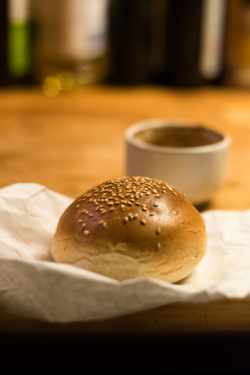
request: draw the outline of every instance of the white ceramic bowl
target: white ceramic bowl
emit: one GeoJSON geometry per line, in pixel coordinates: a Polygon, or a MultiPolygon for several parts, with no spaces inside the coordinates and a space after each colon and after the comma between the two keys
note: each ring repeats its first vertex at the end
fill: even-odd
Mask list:
{"type": "Polygon", "coordinates": [[[173,186],[180,192],[186,194],[189,199],[193,204],[198,205],[205,203],[211,199],[213,195],[220,187],[224,181],[226,170],[230,143],[230,139],[227,135],[222,134],[191,121],[185,119],[181,120],[173,119],[153,119],[134,124],[125,132],[126,145],[126,174],[129,176],[145,176],[162,180],[173,186]]]}

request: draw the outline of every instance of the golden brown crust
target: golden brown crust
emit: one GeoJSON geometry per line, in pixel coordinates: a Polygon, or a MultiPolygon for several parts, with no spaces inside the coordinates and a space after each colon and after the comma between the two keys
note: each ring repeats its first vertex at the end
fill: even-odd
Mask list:
{"type": "Polygon", "coordinates": [[[56,262],[69,263],[120,280],[143,276],[156,278],[171,282],[175,282],[189,275],[198,264],[205,254],[207,237],[204,223],[201,216],[188,199],[164,182],[154,179],[139,177],[123,178],[108,181],[87,192],[75,200],[66,210],[60,218],[53,240],[52,249],[52,256],[56,262]]]}

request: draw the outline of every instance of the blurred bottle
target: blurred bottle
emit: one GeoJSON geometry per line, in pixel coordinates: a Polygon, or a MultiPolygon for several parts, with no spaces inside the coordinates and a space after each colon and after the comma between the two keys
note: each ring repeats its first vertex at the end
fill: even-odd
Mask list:
{"type": "Polygon", "coordinates": [[[139,84],[148,81],[150,67],[149,64],[150,26],[150,13],[152,0],[111,0],[109,10],[109,42],[110,64],[110,70],[109,81],[116,84],[139,84]]]}
{"type": "Polygon", "coordinates": [[[31,74],[30,73],[31,47],[31,38],[29,16],[29,0],[0,0],[0,57],[1,55],[0,64],[0,86],[21,85],[30,83],[31,74]]]}
{"type": "Polygon", "coordinates": [[[31,30],[29,10],[29,0],[8,0],[8,71],[10,78],[10,83],[17,85],[28,84],[31,80],[31,30]]]}
{"type": "Polygon", "coordinates": [[[0,3],[0,86],[4,86],[8,84],[9,83],[8,66],[8,12],[8,0],[1,0],[0,3]]]}
{"type": "Polygon", "coordinates": [[[168,0],[111,0],[109,11],[109,45],[110,67],[110,73],[109,80],[114,83],[119,84],[141,84],[153,81],[164,69],[166,65],[164,49],[165,47],[167,16],[168,0]]]}
{"type": "Polygon", "coordinates": [[[43,87],[46,94],[51,95],[55,95],[62,90],[69,90],[76,85],[83,85],[100,81],[106,75],[107,69],[107,0],[32,0],[31,5],[32,17],[35,27],[33,70],[33,74],[36,79],[43,82],[43,87]]]}
{"type": "Polygon", "coordinates": [[[225,29],[225,21],[227,0],[168,0],[167,23],[166,50],[166,68],[162,79],[167,83],[174,86],[197,86],[212,83],[221,83],[223,72],[223,56],[225,29]]]}
{"type": "Polygon", "coordinates": [[[226,50],[226,72],[225,83],[231,85],[241,87],[250,87],[250,0],[228,0],[228,26],[226,50]]]}

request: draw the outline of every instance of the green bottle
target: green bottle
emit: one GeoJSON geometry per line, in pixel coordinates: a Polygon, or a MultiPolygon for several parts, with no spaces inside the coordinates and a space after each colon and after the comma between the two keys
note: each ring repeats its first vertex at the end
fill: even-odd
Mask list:
{"type": "Polygon", "coordinates": [[[30,72],[31,59],[30,56],[30,33],[29,10],[29,5],[28,0],[9,0],[8,5],[8,15],[9,19],[8,34],[8,66],[9,72],[14,82],[20,82],[28,76],[30,72]]]}

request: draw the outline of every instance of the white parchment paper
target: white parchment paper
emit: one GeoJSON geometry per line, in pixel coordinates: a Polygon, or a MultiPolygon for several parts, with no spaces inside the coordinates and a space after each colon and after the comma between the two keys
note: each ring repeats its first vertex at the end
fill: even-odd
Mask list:
{"type": "Polygon", "coordinates": [[[68,322],[100,319],[125,314],[175,302],[201,302],[224,298],[250,298],[250,210],[245,212],[229,211],[208,211],[202,214],[206,225],[208,236],[208,248],[205,256],[197,268],[189,277],[174,285],[158,280],[146,278],[140,278],[121,282],[87,271],[69,265],[57,264],[51,259],[50,248],[52,239],[59,217],[72,200],[37,184],[28,183],[13,185],[0,189],[0,309],[17,314],[52,322],[68,322]]]}

